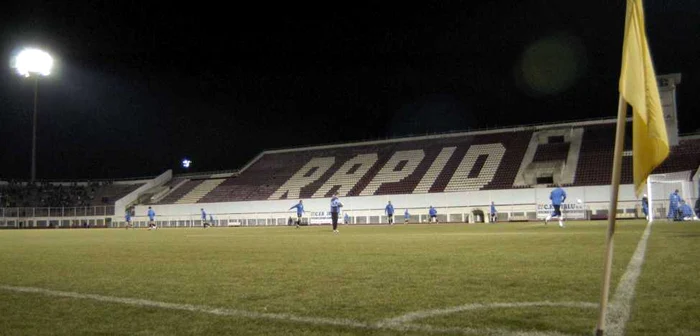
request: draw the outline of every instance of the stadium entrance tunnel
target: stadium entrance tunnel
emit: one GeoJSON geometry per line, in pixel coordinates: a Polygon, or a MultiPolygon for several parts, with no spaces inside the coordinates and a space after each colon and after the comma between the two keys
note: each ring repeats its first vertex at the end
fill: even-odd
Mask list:
{"type": "Polygon", "coordinates": [[[484,223],[485,219],[484,218],[484,213],[482,210],[478,209],[472,211],[472,216],[474,220],[474,223],[484,223]]]}

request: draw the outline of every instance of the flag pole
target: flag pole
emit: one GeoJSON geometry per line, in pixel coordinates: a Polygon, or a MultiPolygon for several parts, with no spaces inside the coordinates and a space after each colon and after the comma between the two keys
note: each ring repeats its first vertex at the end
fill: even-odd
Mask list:
{"type": "Polygon", "coordinates": [[[624,138],[627,109],[627,104],[620,93],[618,105],[618,112],[615,142],[611,183],[611,191],[608,215],[608,225],[604,268],[603,283],[601,292],[600,309],[598,322],[596,330],[596,336],[602,336],[604,333],[605,323],[608,301],[610,283],[613,252],[613,246],[617,209],[618,195],[621,176],[622,162],[622,156],[624,145],[624,138]]]}

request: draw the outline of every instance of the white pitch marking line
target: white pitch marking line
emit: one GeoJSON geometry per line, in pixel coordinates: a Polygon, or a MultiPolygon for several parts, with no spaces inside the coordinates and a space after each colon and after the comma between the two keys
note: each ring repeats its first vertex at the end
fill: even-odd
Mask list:
{"type": "Polygon", "coordinates": [[[625,271],[608,306],[608,311],[605,324],[605,334],[612,336],[620,336],[624,335],[625,328],[630,316],[632,302],[634,298],[636,285],[640,276],[645,257],[647,242],[651,232],[652,223],[649,222],[625,271]]]}
{"type": "MultiPolygon", "coordinates": [[[[606,334],[613,336],[623,336],[630,315],[632,302],[634,298],[636,285],[640,276],[645,257],[647,242],[651,232],[652,223],[648,223],[633,255],[608,307],[608,313],[606,317],[606,334]]],[[[455,307],[414,312],[394,318],[384,320],[379,323],[381,325],[401,325],[417,319],[440,315],[444,315],[468,310],[503,307],[551,306],[561,306],[589,308],[594,307],[598,307],[598,304],[582,302],[555,303],[547,302],[528,302],[524,303],[499,303],[483,305],[481,304],[469,304],[455,307]]]]}
{"type": "Polygon", "coordinates": [[[412,324],[397,324],[395,325],[375,325],[377,329],[385,329],[405,332],[410,331],[435,334],[437,333],[470,335],[489,336],[570,336],[572,335],[557,332],[539,331],[519,331],[515,330],[482,328],[480,329],[472,328],[450,327],[436,327],[428,325],[412,324]]]}
{"type": "Polygon", "coordinates": [[[445,315],[465,311],[484,309],[503,308],[543,307],[541,306],[554,307],[594,308],[598,307],[597,303],[581,302],[554,302],[545,301],[541,302],[531,302],[509,303],[475,304],[467,304],[453,307],[413,312],[397,317],[383,320],[378,324],[385,325],[404,324],[416,320],[434,316],[445,315]]]}
{"type": "MultiPolygon", "coordinates": [[[[522,331],[501,329],[481,329],[450,327],[446,328],[420,324],[380,323],[370,324],[348,319],[337,319],[314,317],[305,317],[288,314],[270,313],[262,313],[232,309],[218,308],[199,305],[182,304],[163,302],[141,299],[114,297],[95,294],[86,294],[74,292],[59,291],[32,287],[23,287],[0,285],[0,289],[16,292],[40,294],[50,296],[78,299],[85,299],[103,302],[114,303],[143,307],[152,307],[166,309],[187,311],[222,316],[231,316],[255,319],[263,319],[302,323],[317,325],[327,325],[352,328],[376,330],[412,331],[436,334],[452,334],[498,336],[567,336],[569,335],[556,332],[522,331]]],[[[509,304],[513,306],[519,306],[516,304],[509,304]]],[[[481,305],[487,308],[488,305],[481,305]]]]}
{"type": "Polygon", "coordinates": [[[266,319],[299,322],[321,325],[333,325],[360,328],[368,328],[368,324],[346,319],[337,319],[306,317],[295,316],[288,314],[262,313],[232,309],[218,308],[199,305],[182,304],[163,302],[141,299],[116,297],[93,294],[86,294],[74,292],[59,291],[32,287],[21,287],[0,285],[0,289],[17,292],[33,293],[59,297],[65,297],[77,299],[88,299],[103,302],[123,304],[142,307],[150,307],[203,313],[224,316],[234,316],[258,319],[266,319]]]}

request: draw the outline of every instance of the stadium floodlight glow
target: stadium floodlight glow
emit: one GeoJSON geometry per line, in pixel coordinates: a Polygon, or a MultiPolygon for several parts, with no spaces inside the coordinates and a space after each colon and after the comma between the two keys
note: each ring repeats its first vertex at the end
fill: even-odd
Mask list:
{"type": "Polygon", "coordinates": [[[38,86],[38,81],[41,76],[47,76],[50,74],[54,64],[54,60],[47,52],[34,48],[26,48],[21,51],[15,56],[13,66],[19,74],[25,77],[34,77],[34,100],[33,123],[32,144],[31,173],[31,182],[34,183],[36,176],[36,141],[38,86]]]}
{"type": "Polygon", "coordinates": [[[39,49],[31,48],[27,48],[18,53],[15,57],[14,67],[19,74],[26,77],[29,77],[34,74],[38,75],[47,76],[50,74],[54,64],[53,58],[46,52],[39,49]]]}
{"type": "Polygon", "coordinates": [[[192,161],[186,158],[182,160],[182,167],[185,168],[189,168],[192,162],[192,161]]]}

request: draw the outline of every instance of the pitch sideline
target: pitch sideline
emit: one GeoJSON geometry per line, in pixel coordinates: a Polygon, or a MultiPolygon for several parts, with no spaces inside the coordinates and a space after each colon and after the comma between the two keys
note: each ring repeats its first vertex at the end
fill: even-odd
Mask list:
{"type": "Polygon", "coordinates": [[[640,276],[645,257],[647,242],[651,232],[652,222],[648,222],[644,232],[630,261],[625,271],[620,280],[612,299],[608,305],[608,312],[606,316],[605,329],[606,335],[613,336],[620,336],[624,335],[625,328],[630,316],[633,301],[635,294],[636,285],[640,276]]]}

